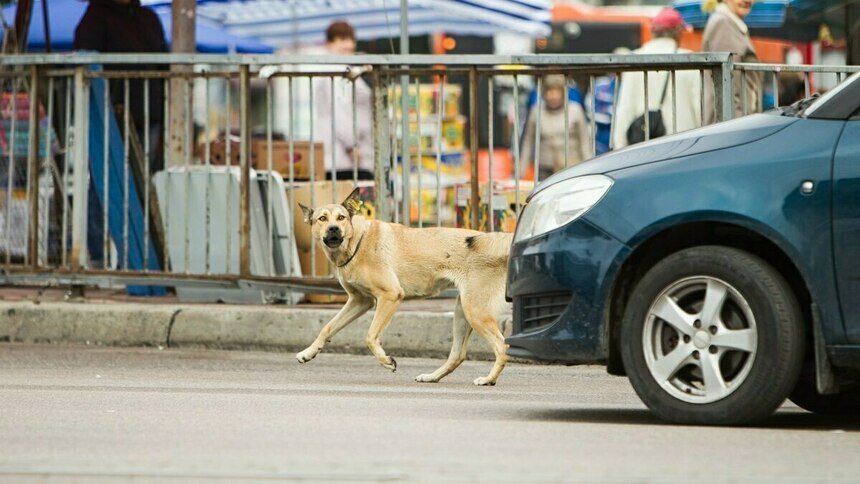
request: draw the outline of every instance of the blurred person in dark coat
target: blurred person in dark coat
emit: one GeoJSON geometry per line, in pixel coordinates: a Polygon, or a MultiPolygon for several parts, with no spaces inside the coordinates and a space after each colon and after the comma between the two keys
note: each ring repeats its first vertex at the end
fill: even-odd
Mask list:
{"type": "MultiPolygon", "coordinates": [[[[89,5],[75,31],[73,46],[74,50],[87,50],[105,53],[167,53],[168,49],[163,27],[158,17],[151,9],[141,6],[140,0],[89,0],[89,5]]],[[[164,116],[163,80],[150,80],[149,127],[150,133],[151,171],[155,172],[163,168],[163,157],[159,147],[164,116]]],[[[144,140],[143,133],[145,123],[143,86],[145,81],[134,78],[129,84],[129,113],[142,144],[144,140]]],[[[115,106],[122,106],[124,97],[124,84],[122,80],[113,80],[110,84],[111,103],[115,106]]],[[[166,66],[149,64],[117,65],[105,65],[104,70],[166,70],[166,66]]],[[[123,122],[118,118],[120,126],[123,122]]]]}
{"type": "MultiPolygon", "coordinates": [[[[73,43],[73,50],[94,51],[102,53],[163,53],[169,51],[163,28],[157,15],[151,10],[141,6],[139,0],[90,0],[87,10],[76,28],[73,43]]],[[[150,171],[154,173],[163,169],[164,161],[161,136],[164,122],[164,97],[163,80],[150,80],[149,126],[146,126],[144,103],[144,80],[132,79],[129,83],[129,115],[141,145],[145,142],[144,133],[148,128],[150,135],[150,171]]],[[[89,226],[87,234],[91,262],[95,268],[102,266],[110,255],[103,252],[102,208],[94,187],[91,183],[89,189],[89,226]]],[[[124,106],[124,80],[116,79],[109,82],[111,104],[114,108],[124,106]]],[[[120,65],[111,64],[103,66],[105,71],[144,70],[166,70],[166,66],[143,64],[120,65]]],[[[120,130],[124,129],[120,111],[114,110],[120,130]]]]}

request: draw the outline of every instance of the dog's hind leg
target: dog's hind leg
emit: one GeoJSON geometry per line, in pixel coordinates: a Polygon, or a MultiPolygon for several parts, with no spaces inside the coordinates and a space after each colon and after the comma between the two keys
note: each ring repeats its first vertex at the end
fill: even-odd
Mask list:
{"type": "Polygon", "coordinates": [[[472,332],[472,328],[467,320],[465,316],[460,298],[458,297],[456,303],[453,321],[453,337],[452,346],[447,361],[439,368],[432,373],[419,375],[414,379],[418,382],[429,382],[433,383],[437,382],[452,372],[465,360],[469,339],[472,332]]]}
{"type": "Polygon", "coordinates": [[[500,280],[502,284],[490,282],[483,287],[476,285],[461,290],[464,313],[472,328],[483,338],[488,342],[493,349],[495,356],[495,362],[493,368],[487,376],[474,379],[474,385],[494,385],[509,359],[506,353],[508,347],[498,324],[498,317],[504,304],[504,278],[495,278],[494,281],[500,280]]]}
{"type": "Polygon", "coordinates": [[[331,339],[334,335],[368,311],[372,307],[373,303],[372,298],[357,294],[350,294],[348,299],[343,308],[325,325],[316,339],[310,346],[296,355],[297,360],[301,363],[307,362],[313,359],[331,339]]]}
{"type": "Polygon", "coordinates": [[[508,357],[506,353],[507,347],[504,341],[504,337],[499,329],[497,319],[490,315],[473,315],[470,322],[475,331],[487,341],[493,349],[496,358],[494,365],[489,374],[485,377],[480,377],[474,380],[474,385],[495,385],[498,378],[507,363],[508,357]]]}
{"type": "Polygon", "coordinates": [[[398,288],[397,290],[387,291],[377,296],[377,303],[375,315],[368,331],[366,342],[368,347],[382,366],[392,371],[396,371],[396,361],[385,353],[381,345],[380,339],[383,332],[391,322],[393,316],[404,296],[403,290],[398,288]]]}

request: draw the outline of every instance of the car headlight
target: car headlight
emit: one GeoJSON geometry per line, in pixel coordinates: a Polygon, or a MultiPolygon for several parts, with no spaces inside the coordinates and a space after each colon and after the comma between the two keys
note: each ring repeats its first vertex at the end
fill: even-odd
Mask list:
{"type": "Polygon", "coordinates": [[[514,240],[516,242],[540,235],[567,224],[583,215],[601,199],[614,183],[612,179],[604,175],[586,175],[559,182],[537,193],[524,209],[516,229],[514,240]]]}

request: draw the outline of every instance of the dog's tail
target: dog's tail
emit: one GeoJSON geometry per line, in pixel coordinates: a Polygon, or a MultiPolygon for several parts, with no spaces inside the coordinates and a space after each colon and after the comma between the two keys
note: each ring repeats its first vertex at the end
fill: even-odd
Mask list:
{"type": "Polygon", "coordinates": [[[499,262],[506,264],[508,259],[513,237],[513,233],[493,232],[466,237],[465,242],[467,247],[478,256],[491,262],[499,262]]]}

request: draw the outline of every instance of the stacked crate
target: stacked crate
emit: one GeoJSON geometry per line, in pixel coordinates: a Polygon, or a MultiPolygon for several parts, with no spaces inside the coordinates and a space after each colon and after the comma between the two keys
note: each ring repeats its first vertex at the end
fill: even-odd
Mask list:
{"type": "MultiPolygon", "coordinates": [[[[29,232],[29,212],[28,187],[29,170],[28,157],[30,137],[30,102],[27,93],[14,94],[5,92],[0,95],[0,253],[14,257],[24,257],[27,251],[29,232]]],[[[52,190],[49,176],[40,180],[39,188],[40,196],[39,207],[40,227],[47,228],[52,190]]],[[[40,105],[38,109],[39,135],[37,155],[40,161],[47,155],[47,135],[49,126],[44,107],[40,105]]],[[[47,251],[47,238],[43,229],[40,247],[40,258],[44,257],[47,251]]],[[[51,140],[57,140],[56,135],[52,133],[51,140]]]]}
{"type": "MultiPolygon", "coordinates": [[[[409,85],[408,94],[409,143],[411,158],[411,209],[410,219],[414,223],[419,220],[418,200],[421,200],[420,218],[426,224],[434,224],[441,219],[443,225],[454,226],[455,218],[453,203],[455,186],[468,180],[468,166],[466,162],[466,119],[460,112],[462,91],[460,85],[448,84],[433,83],[420,85],[420,89],[414,84],[409,85]],[[442,213],[437,213],[437,192],[442,199],[442,213]],[[419,171],[421,178],[421,192],[417,191],[419,171]],[[437,157],[439,177],[438,190],[436,180],[437,168],[437,157]],[[439,95],[443,95],[439,111],[439,95]],[[441,120],[441,133],[438,127],[441,120]]],[[[402,123],[401,90],[398,85],[390,90],[390,98],[394,107],[395,123],[394,129],[398,162],[401,157],[402,123]]]]}

